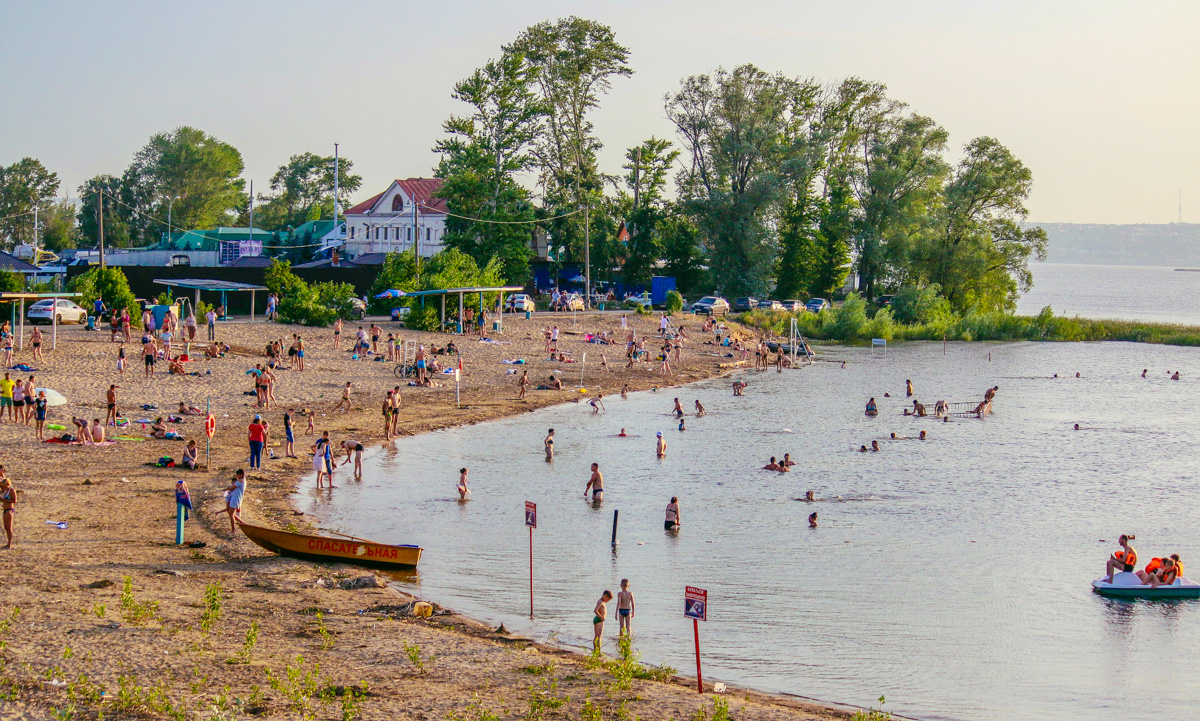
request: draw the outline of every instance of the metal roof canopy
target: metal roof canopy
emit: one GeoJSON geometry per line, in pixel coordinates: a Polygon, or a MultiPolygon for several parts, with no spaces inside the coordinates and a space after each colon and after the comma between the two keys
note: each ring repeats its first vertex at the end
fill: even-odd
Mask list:
{"type": "MultiPolygon", "coordinates": [[[[67,298],[76,298],[82,296],[82,293],[65,292],[61,293],[20,293],[0,292],[0,302],[7,302],[16,304],[12,309],[17,318],[13,318],[12,326],[17,326],[18,317],[19,319],[18,350],[24,350],[25,300],[37,300],[67,298]]],[[[57,313],[52,318],[52,341],[51,350],[56,349],[57,333],[57,313]]]]}
{"type": "Polygon", "coordinates": [[[212,279],[154,279],[153,282],[171,287],[179,287],[195,290],[195,296],[193,307],[198,307],[200,300],[200,290],[221,293],[223,307],[228,307],[226,295],[228,292],[247,291],[251,292],[250,321],[254,320],[255,291],[265,291],[269,289],[264,286],[212,279]]]}
{"type": "MultiPolygon", "coordinates": [[[[462,323],[464,304],[464,294],[479,293],[479,309],[483,312],[483,294],[490,292],[521,291],[525,289],[521,286],[501,286],[499,287],[470,287],[406,292],[404,297],[419,297],[423,303],[424,297],[441,296],[441,324],[444,331],[446,326],[445,307],[445,299],[447,295],[458,295],[459,301],[459,309],[458,320],[456,324],[456,332],[463,333],[462,323]]],[[[496,319],[496,329],[502,333],[503,312],[496,319]]]]}

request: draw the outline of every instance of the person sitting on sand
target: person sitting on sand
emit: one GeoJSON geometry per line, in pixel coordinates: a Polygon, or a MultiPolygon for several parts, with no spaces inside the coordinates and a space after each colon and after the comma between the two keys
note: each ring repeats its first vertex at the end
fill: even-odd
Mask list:
{"type": "Polygon", "coordinates": [[[187,372],[181,362],[178,358],[171,358],[169,361],[169,375],[187,375],[187,372]]]}
{"type": "Polygon", "coordinates": [[[181,463],[184,467],[195,470],[198,464],[198,451],[196,441],[193,439],[188,441],[187,445],[185,449],[181,463]]]}
{"type": "Polygon", "coordinates": [[[763,470],[777,471],[781,470],[780,466],[776,463],[776,457],[771,457],[769,463],[763,467],[763,470]]]}
{"type": "Polygon", "coordinates": [[[203,412],[196,406],[187,404],[181,400],[177,412],[181,415],[203,415],[203,412]]]}
{"type": "Polygon", "coordinates": [[[1137,552],[1129,543],[1136,538],[1133,534],[1122,534],[1117,542],[1121,545],[1122,550],[1114,552],[1106,564],[1106,582],[1112,584],[1114,571],[1133,572],[1137,561],[1137,552]]]}
{"type": "Polygon", "coordinates": [[[549,379],[549,389],[556,390],[562,390],[562,381],[557,376],[551,375],[549,379]]]}
{"type": "Polygon", "coordinates": [[[105,442],[105,427],[98,418],[94,418],[90,432],[93,443],[98,444],[105,442]]]}
{"type": "Polygon", "coordinates": [[[163,424],[163,419],[159,416],[151,426],[150,430],[153,438],[165,439],[168,431],[163,424]]]}

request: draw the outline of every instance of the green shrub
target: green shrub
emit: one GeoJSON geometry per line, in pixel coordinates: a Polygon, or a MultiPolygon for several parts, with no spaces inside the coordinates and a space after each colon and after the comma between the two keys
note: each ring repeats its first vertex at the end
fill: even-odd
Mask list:
{"type": "Polygon", "coordinates": [[[868,323],[865,300],[856,293],[851,293],[840,307],[820,312],[822,328],[827,338],[838,340],[850,340],[862,338],[868,323]]]}
{"type": "Polygon", "coordinates": [[[302,292],[307,286],[304,281],[292,272],[290,262],[285,260],[273,259],[264,276],[264,284],[270,292],[275,293],[281,300],[289,297],[295,293],[302,292]]]}
{"type": "Polygon", "coordinates": [[[666,301],[666,308],[669,314],[673,314],[682,311],[683,305],[683,299],[681,294],[675,290],[671,290],[667,292],[666,301]]]}
{"type": "Polygon", "coordinates": [[[207,325],[207,313],[213,309],[212,305],[204,301],[200,301],[196,306],[195,313],[197,317],[197,321],[199,325],[207,325]]]}
{"type": "Polygon", "coordinates": [[[19,293],[24,291],[25,287],[23,275],[14,271],[8,270],[0,270],[0,292],[4,292],[19,293]]]}
{"type": "Polygon", "coordinates": [[[102,297],[109,310],[128,308],[130,312],[131,323],[140,328],[141,313],[123,270],[118,267],[109,267],[101,268],[97,266],[73,278],[67,285],[67,291],[81,293],[82,297],[75,299],[82,307],[90,309],[98,297],[102,297]]]}
{"type": "Polygon", "coordinates": [[[919,289],[911,286],[902,287],[894,296],[891,306],[895,321],[910,325],[952,320],[954,316],[949,301],[940,295],[941,287],[937,284],[932,284],[919,289]]]}

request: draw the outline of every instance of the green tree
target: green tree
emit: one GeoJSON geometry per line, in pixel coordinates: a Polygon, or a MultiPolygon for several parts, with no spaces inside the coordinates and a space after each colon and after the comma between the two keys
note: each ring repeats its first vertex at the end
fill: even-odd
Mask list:
{"type": "Polygon", "coordinates": [[[787,178],[796,160],[796,146],[786,140],[797,109],[798,83],[779,74],[769,74],[749,64],[730,71],[719,69],[712,75],[691,76],[683,81],[680,89],[666,98],[667,117],[675,124],[687,157],[686,168],[678,178],[681,198],[700,231],[708,254],[711,279],[720,291],[733,295],[766,293],[775,268],[777,245],[771,221],[785,191],[787,178]]]}
{"type": "Polygon", "coordinates": [[[102,190],[104,194],[103,213],[104,240],[106,247],[127,248],[130,244],[130,230],[127,218],[129,214],[127,208],[116,201],[122,194],[122,180],[111,175],[98,175],[88,180],[78,188],[81,200],[77,213],[81,247],[99,247],[99,196],[102,190]]]}
{"type": "Polygon", "coordinates": [[[503,267],[503,276],[510,282],[523,283],[529,274],[530,242],[535,214],[529,191],[517,182],[515,175],[531,170],[535,164],[531,152],[545,110],[532,91],[527,63],[519,52],[508,50],[497,60],[491,60],[454,87],[453,97],[469,106],[470,114],[450,117],[442,126],[449,137],[438,142],[434,150],[442,155],[436,174],[445,181],[439,193],[454,215],[448,216],[443,243],[464,252],[481,264],[498,257],[503,267]]]}
{"type": "MultiPolygon", "coordinates": [[[[546,21],[527,28],[505,51],[521,55],[528,65],[530,75],[545,110],[543,125],[533,148],[544,197],[545,217],[551,218],[575,211],[584,206],[599,207],[604,182],[597,165],[596,154],[602,146],[594,131],[591,114],[599,106],[601,96],[609,91],[613,78],[633,75],[627,63],[629,50],[618,42],[611,28],[600,23],[572,16],[552,22],[546,21]]],[[[568,259],[582,261],[586,222],[581,213],[547,222],[556,246],[566,246],[568,259]]]]}
{"type": "Polygon", "coordinates": [[[914,252],[913,275],[939,285],[955,311],[1013,311],[1019,293],[1030,289],[1033,279],[1028,267],[1030,257],[1045,260],[1047,239],[1044,229],[1022,227],[1027,211],[1024,204],[1032,188],[1032,172],[1004,146],[992,137],[980,137],[969,142],[942,193],[943,201],[936,212],[935,231],[926,234],[914,252]]]}
{"type": "Polygon", "coordinates": [[[668,216],[658,225],[664,263],[663,274],[676,277],[677,287],[681,293],[688,295],[705,290],[709,282],[700,241],[700,232],[691,220],[681,215],[676,214],[668,216]]]}
{"type": "MultiPolygon", "coordinates": [[[[255,227],[273,231],[280,231],[296,227],[312,220],[330,219],[334,218],[334,191],[335,157],[307,152],[291,156],[287,164],[280,166],[270,181],[270,193],[259,193],[255,209],[255,227]]],[[[353,163],[350,159],[342,157],[337,162],[339,204],[345,208],[353,194],[361,187],[361,176],[352,173],[353,163]]]]}
{"type": "Polygon", "coordinates": [[[123,270],[119,267],[107,266],[103,268],[96,266],[72,279],[67,285],[68,291],[82,293],[78,303],[85,308],[91,308],[97,298],[102,298],[106,306],[111,310],[129,308],[132,322],[140,323],[140,315],[135,297],[130,288],[123,270]]]}
{"type": "MultiPolygon", "coordinates": [[[[420,282],[416,282],[413,249],[397,253],[389,253],[371,290],[372,297],[387,289],[399,289],[408,292],[419,290],[436,290],[466,287],[493,287],[502,285],[502,266],[499,260],[494,258],[481,268],[470,255],[454,248],[448,248],[422,262],[420,282]]],[[[427,330],[437,330],[440,326],[441,299],[423,302],[419,297],[398,300],[373,301],[373,307],[379,312],[385,312],[393,306],[407,306],[411,312],[406,324],[411,327],[427,330]]],[[[498,294],[485,294],[484,300],[485,308],[492,308],[498,294]]],[[[447,315],[457,314],[457,298],[452,306],[447,300],[447,315]]]]}
{"type": "Polygon", "coordinates": [[[245,184],[240,178],[244,167],[241,154],[236,148],[196,128],[183,126],[172,131],[155,134],[143,148],[137,152],[122,178],[120,201],[133,213],[127,219],[134,244],[141,245],[156,241],[164,230],[169,208],[174,227],[185,229],[203,229],[226,225],[235,220],[238,210],[246,205],[245,184]]]}
{"type": "Polygon", "coordinates": [[[56,252],[77,247],[79,236],[79,229],[76,222],[76,208],[70,201],[60,200],[53,203],[48,207],[44,217],[41,221],[40,246],[48,250],[56,252]]]}
{"type": "Polygon", "coordinates": [[[35,208],[41,213],[47,212],[54,202],[60,183],[56,173],[48,171],[38,159],[26,157],[8,166],[0,166],[0,244],[7,247],[22,243],[29,243],[33,241],[34,213],[35,208]]]}
{"type": "Polygon", "coordinates": [[[290,262],[286,260],[274,259],[264,274],[264,284],[270,292],[274,293],[281,299],[285,299],[291,296],[303,293],[307,288],[305,282],[292,272],[290,262]]]}
{"type": "Polygon", "coordinates": [[[665,198],[665,187],[670,170],[680,154],[668,140],[653,137],[626,151],[624,182],[627,192],[619,199],[630,238],[623,252],[622,276],[625,283],[648,285],[656,264],[662,257],[662,240],[660,236],[660,225],[673,210],[665,198]]]}
{"type": "Polygon", "coordinates": [[[0,292],[13,293],[23,292],[25,287],[24,282],[24,276],[20,273],[9,270],[0,270],[0,292]]]}

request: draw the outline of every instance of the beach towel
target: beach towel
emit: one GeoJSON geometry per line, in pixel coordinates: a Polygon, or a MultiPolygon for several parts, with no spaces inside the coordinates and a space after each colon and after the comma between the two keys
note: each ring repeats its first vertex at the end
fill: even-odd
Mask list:
{"type": "Polygon", "coordinates": [[[510,360],[504,359],[506,360],[502,360],[502,363],[507,364],[524,364],[526,363],[525,359],[520,359],[510,360]]]}
{"type": "Polygon", "coordinates": [[[59,530],[64,530],[68,528],[67,522],[58,521],[59,522],[47,520],[48,521],[44,521],[44,524],[55,525],[59,530]]]}
{"type": "Polygon", "coordinates": [[[19,371],[24,372],[37,372],[40,370],[23,363],[21,363],[11,367],[10,369],[19,371]]]}
{"type": "Polygon", "coordinates": [[[132,441],[141,442],[147,439],[137,437],[123,436],[115,436],[116,440],[132,441]]]}

